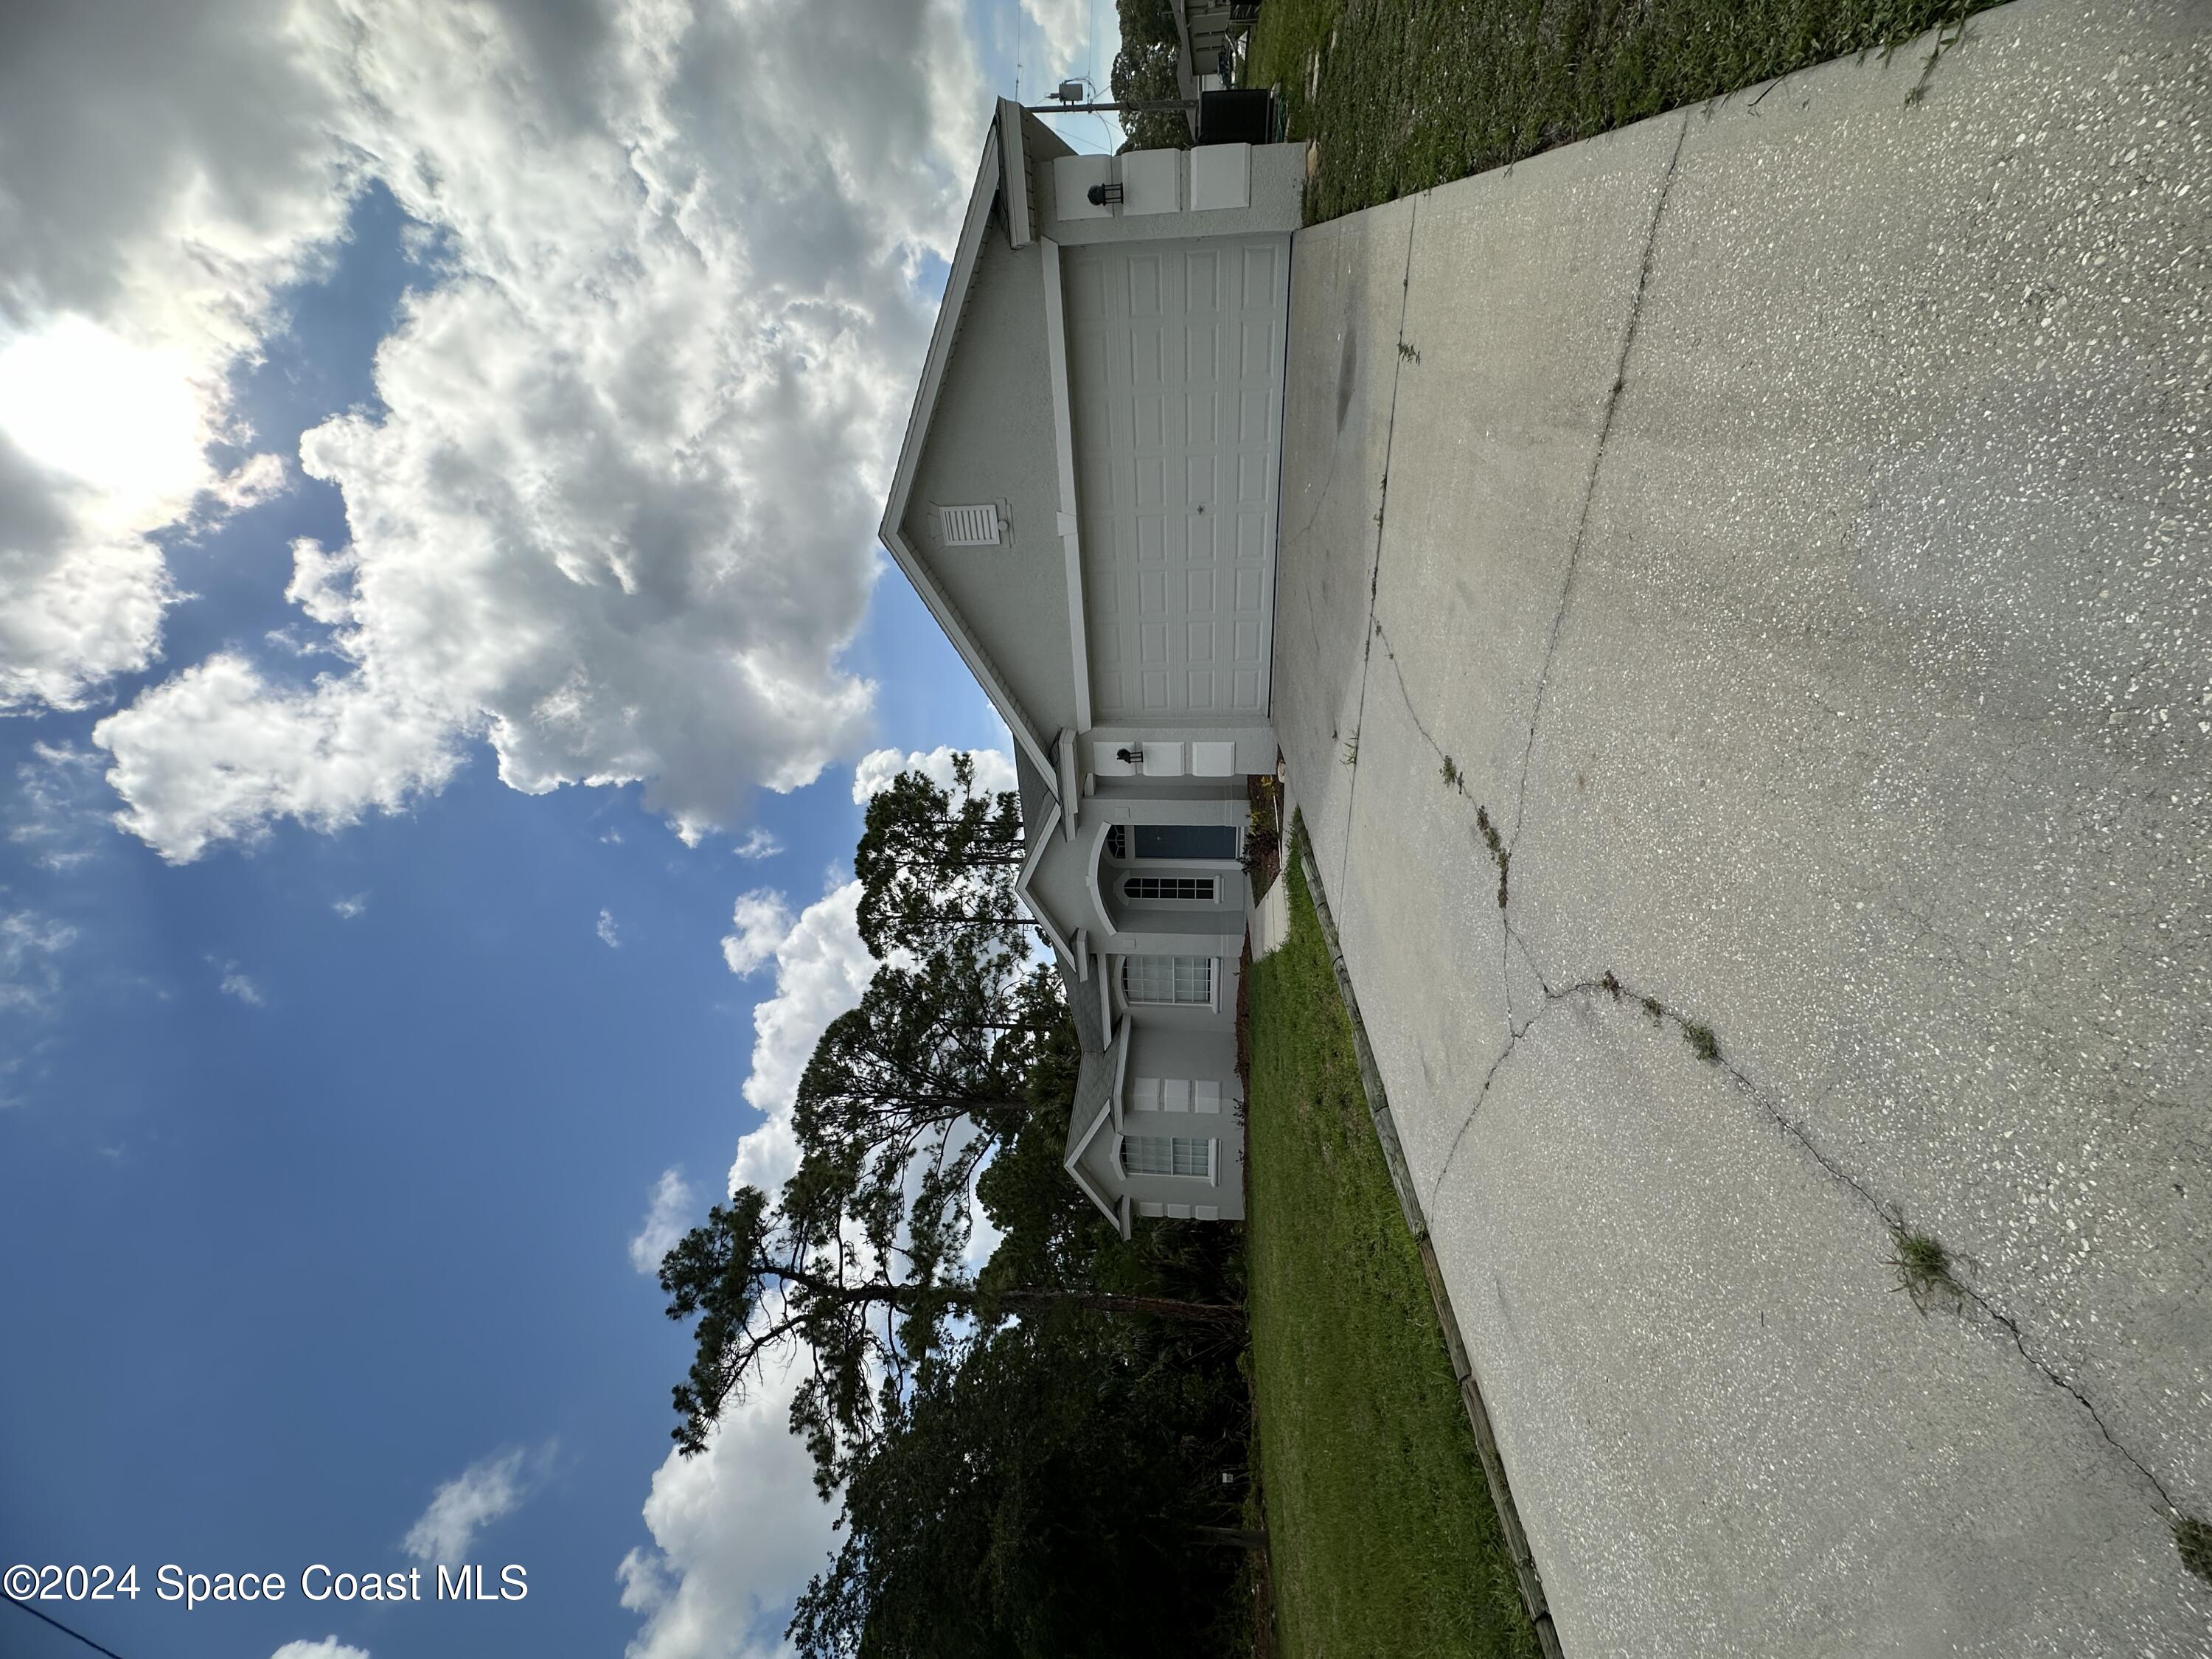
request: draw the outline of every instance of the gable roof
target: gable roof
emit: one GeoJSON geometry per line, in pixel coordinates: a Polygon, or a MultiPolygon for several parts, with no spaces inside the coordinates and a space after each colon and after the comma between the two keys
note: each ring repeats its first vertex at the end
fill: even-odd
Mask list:
{"type": "Polygon", "coordinates": [[[881,540],[1008,725],[1018,745],[1044,774],[1054,796],[1059,793],[1046,732],[1039,731],[971,628],[906,536],[904,523],[950,364],[969,303],[979,258],[994,221],[1003,228],[1012,247],[1019,249],[1035,241],[1030,170],[1033,149],[1066,153],[1067,146],[1012,101],[1000,99],[985,142],[879,528],[881,540]]]}

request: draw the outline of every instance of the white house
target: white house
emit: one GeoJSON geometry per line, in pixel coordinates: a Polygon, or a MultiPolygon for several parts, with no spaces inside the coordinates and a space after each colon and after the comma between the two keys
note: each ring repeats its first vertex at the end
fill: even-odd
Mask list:
{"type": "Polygon", "coordinates": [[[1296,145],[1221,145],[1109,156],[1076,155],[1039,121],[1001,100],[986,144],[881,527],[883,538],[1012,731],[1028,848],[1018,890],[1057,953],[1085,1048],[1066,1160],[1074,1179],[1127,1233],[1133,1213],[1241,1218],[1243,1138],[1233,1026],[1245,907],[1240,860],[1248,775],[1274,769],[1270,667],[1291,234],[1299,222],[1302,155],[1296,145]]]}

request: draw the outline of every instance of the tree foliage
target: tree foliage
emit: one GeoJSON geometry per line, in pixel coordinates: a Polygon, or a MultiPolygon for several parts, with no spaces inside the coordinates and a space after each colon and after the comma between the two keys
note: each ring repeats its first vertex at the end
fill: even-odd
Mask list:
{"type": "Polygon", "coordinates": [[[1171,0],[1116,0],[1116,10],[1120,37],[1124,46],[1160,44],[1172,46],[1178,41],[1171,0]]]}
{"type": "Polygon", "coordinates": [[[854,1466],[845,1492],[843,1547],[799,1600],[790,1634],[804,1659],[1004,1656],[1010,1659],[1206,1651],[1206,1630],[1233,1613],[1237,1553],[1200,1543],[1197,1526],[1236,1518],[1218,1478],[1243,1462],[1246,1411],[1243,1381],[1230,1357],[1187,1328],[1048,1316],[983,1334],[904,1401],[896,1425],[854,1466]]]}
{"type": "Polygon", "coordinates": [[[791,1422],[812,1454],[819,1489],[844,1494],[845,1546],[801,1602],[791,1633],[809,1659],[861,1655],[1052,1655],[1183,1650],[1206,1621],[1237,1607],[1226,1589],[1237,1553],[1200,1545],[1193,1528],[1231,1522],[1218,1473],[1243,1462],[1249,1407],[1235,1358],[1246,1340],[1235,1232],[1195,1224],[1149,1222],[1127,1242],[1070,1181],[1060,1158],[1082,1055],[1057,975],[1036,960],[1012,887],[1024,853],[1017,797],[979,792],[964,756],[949,788],[908,772],[872,802],[857,859],[863,936],[882,963],[859,1006],[829,1025],[800,1080],[793,1119],[799,1164],[778,1196],[743,1187],[668,1251],[659,1274],[672,1319],[696,1322],[695,1359],[674,1396],[682,1451],[703,1450],[717,1419],[787,1355],[802,1365],[791,1422]],[[967,1251],[978,1206],[1000,1235],[990,1261],[971,1275],[967,1251]]]}
{"type": "MultiPolygon", "coordinates": [[[[1172,101],[1182,97],[1177,71],[1179,52],[1171,34],[1167,43],[1133,44],[1126,40],[1116,56],[1109,78],[1115,101],[1121,104],[1172,101]]],[[[1188,148],[1194,142],[1187,112],[1180,108],[1123,113],[1121,122],[1127,138],[1123,149],[1173,149],[1188,148]]]]}
{"type": "Polygon", "coordinates": [[[858,931],[870,951],[881,960],[901,950],[921,956],[960,939],[1002,941],[1001,951],[1021,955],[1030,925],[1022,918],[1012,884],[1024,854],[1018,796],[1012,791],[990,793],[976,790],[971,755],[954,756],[955,785],[948,788],[918,770],[903,772],[870,801],[854,866],[862,890],[858,908],[858,931]]]}

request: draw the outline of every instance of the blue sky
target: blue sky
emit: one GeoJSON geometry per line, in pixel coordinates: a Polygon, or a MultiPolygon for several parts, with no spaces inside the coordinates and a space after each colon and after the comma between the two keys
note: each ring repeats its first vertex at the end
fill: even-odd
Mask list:
{"type": "MultiPolygon", "coordinates": [[[[699,708],[678,705],[656,736],[658,680],[592,658],[588,628],[540,675],[625,698],[622,745],[532,746],[508,683],[466,679],[468,649],[407,655],[359,598],[316,617],[295,581],[301,538],[372,571],[440,571],[484,484],[459,491],[426,534],[391,532],[392,506],[462,466],[469,422],[514,415],[448,385],[435,413],[462,429],[418,476],[392,459],[409,431],[430,427],[418,342],[457,289],[511,287],[510,310],[540,301],[490,253],[496,240],[457,194],[403,204],[407,176],[326,174],[321,193],[209,137],[208,156],[240,169],[231,214],[195,244],[231,246],[263,287],[190,311],[173,284],[69,294],[74,234],[154,270],[179,234],[168,204],[89,229],[52,214],[40,277],[0,289],[0,348],[73,316],[219,374],[200,484],[117,507],[159,564],[119,562],[83,488],[53,486],[77,533],[47,550],[54,578],[115,583],[109,619],[155,593],[157,644],[100,632],[16,638],[15,717],[0,722],[0,776],[10,780],[0,854],[0,1226],[10,1357],[0,1388],[0,1562],[139,1564],[138,1600],[50,1609],[125,1656],[443,1656],[635,1651],[657,1659],[772,1650],[796,1577],[775,1534],[817,1539],[773,1423],[726,1457],[713,1492],[671,1480],[647,1516],[688,1345],[631,1258],[657,1188],[673,1170],[702,1211],[761,1116],[740,1089],[773,1070],[755,1013],[780,996],[791,1052],[854,949],[823,898],[858,833],[853,768],[864,753],[1004,743],[983,698],[895,573],[869,585],[866,519],[806,528],[850,564],[798,627],[791,717],[864,682],[855,714],[793,735],[766,717],[701,738],[699,708]],[[296,1578],[311,1562],[363,1573],[409,1568],[406,1540],[441,1533],[476,1560],[528,1568],[529,1599],[494,1607],[308,1603],[296,1578]],[[152,1574],[167,1562],[199,1571],[283,1571],[294,1587],[281,1603],[191,1611],[156,1601],[152,1574]],[[386,447],[304,472],[301,437],[350,410],[386,447]],[[380,737],[416,718],[419,684],[458,660],[416,745],[391,760],[380,737]],[[195,674],[227,659],[252,677],[244,701],[191,702],[195,674]],[[208,483],[274,455],[283,474],[210,508],[208,483]],[[364,700],[298,739],[319,677],[364,700]],[[780,793],[776,769],[807,763],[817,781],[780,793]]],[[[528,570],[594,549],[534,506],[485,541],[484,565],[524,604],[528,570]]],[[[522,473],[586,464],[562,427],[564,392],[517,424],[501,465],[522,473]]],[[[787,434],[723,424],[744,510],[792,512],[764,465],[787,434]]],[[[1012,89],[1008,6],[966,14],[972,73],[954,92],[1012,89]]],[[[934,303],[877,298],[898,340],[870,370],[897,383],[934,303]]],[[[713,555],[763,574],[747,618],[780,593],[776,560],[820,562],[805,538],[713,555]]],[[[3,1607],[0,1649],[33,1659],[86,1650],[3,1607]]],[[[884,462],[881,424],[822,452],[853,471],[855,502],[884,462]]],[[[639,591],[655,592],[651,489],[626,524],[639,591]]],[[[557,92],[570,44],[550,37],[514,46],[557,92]]],[[[203,34],[252,45],[253,8],[209,6],[203,34]]],[[[1048,78],[1048,29],[1024,19],[1024,92],[1048,78]]],[[[904,233],[910,289],[942,283],[943,258],[904,233]]],[[[188,137],[227,94],[218,86],[179,106],[188,137]]],[[[405,99],[385,88],[375,118],[404,125],[405,99]]],[[[497,635],[510,612],[495,605],[470,626],[497,635]]],[[[4,178],[10,197],[37,204],[37,181],[4,178]]],[[[105,47],[65,61],[96,76],[105,47]]]]}

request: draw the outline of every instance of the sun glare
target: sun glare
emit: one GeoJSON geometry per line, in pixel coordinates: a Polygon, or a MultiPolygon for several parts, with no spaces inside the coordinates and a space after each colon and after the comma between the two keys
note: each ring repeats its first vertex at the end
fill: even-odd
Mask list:
{"type": "Polygon", "coordinates": [[[20,336],[0,349],[0,428],[30,458],[113,498],[135,501],[186,496],[207,481],[205,425],[183,358],[172,352],[137,349],[88,321],[70,316],[40,333],[20,336]]]}

